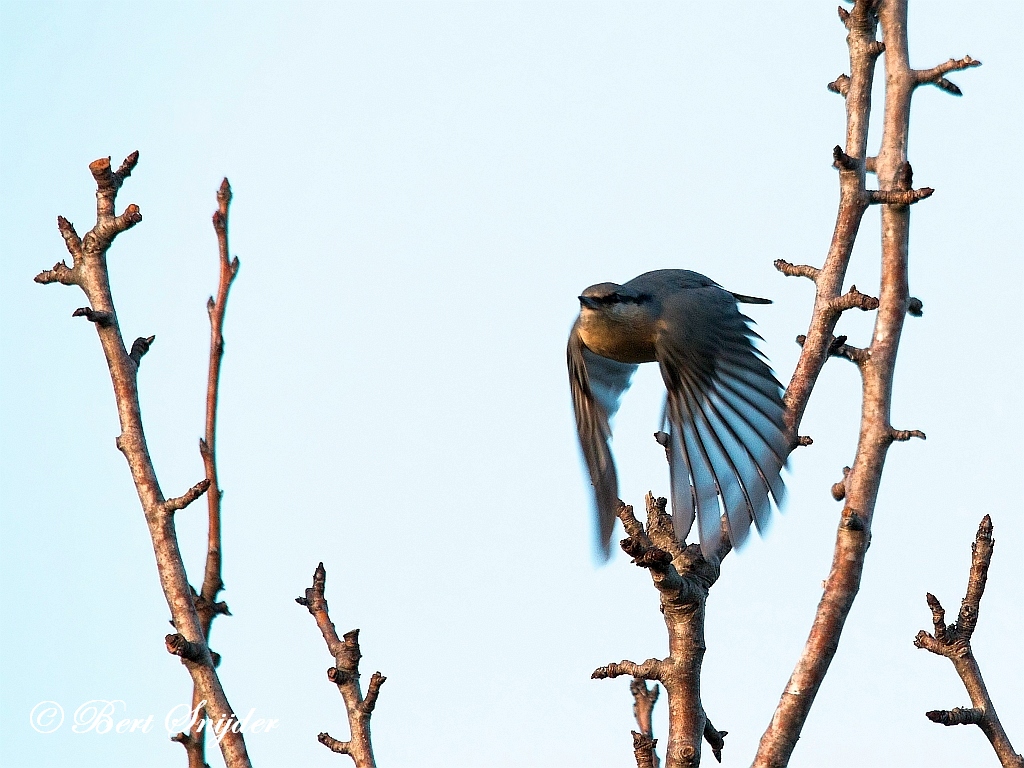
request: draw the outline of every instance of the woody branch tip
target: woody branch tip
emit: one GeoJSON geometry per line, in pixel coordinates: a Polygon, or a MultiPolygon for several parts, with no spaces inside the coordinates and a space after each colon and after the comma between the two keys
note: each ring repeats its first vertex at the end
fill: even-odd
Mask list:
{"type": "Polygon", "coordinates": [[[845,74],[841,74],[838,78],[827,85],[828,90],[832,92],[840,95],[846,98],[849,90],[851,80],[849,76],[845,74]]]}
{"type": "Polygon", "coordinates": [[[820,273],[820,269],[807,265],[795,265],[783,259],[776,259],[774,263],[775,268],[783,274],[787,276],[792,276],[805,277],[813,281],[817,280],[820,273]]]}
{"type": "Polygon", "coordinates": [[[306,607],[314,618],[323,636],[328,649],[335,660],[335,665],[327,670],[328,679],[337,686],[346,706],[351,737],[350,741],[340,741],[323,732],[318,735],[318,741],[336,753],[346,754],[351,757],[356,768],[375,768],[370,731],[370,720],[378,699],[380,689],[387,678],[377,671],[372,675],[364,698],[360,690],[359,662],[361,658],[358,629],[347,632],[339,640],[334,624],[330,618],[324,593],[326,581],[326,571],[321,561],[314,572],[313,585],[305,590],[305,595],[296,599],[297,603],[306,607]]]}
{"type": "Polygon", "coordinates": [[[855,285],[851,285],[848,292],[830,301],[830,307],[833,311],[842,312],[855,308],[865,311],[874,310],[878,308],[879,304],[879,300],[875,297],[864,294],[858,291],[855,285]]]}
{"type": "Polygon", "coordinates": [[[965,708],[957,707],[952,710],[934,710],[926,712],[926,717],[933,722],[946,726],[961,725],[978,725],[982,722],[984,715],[982,710],[975,708],[965,708]]]}
{"type": "Polygon", "coordinates": [[[631,731],[635,759],[638,768],[655,768],[658,764],[655,750],[657,743],[656,739],[647,734],[631,731]]]}
{"type": "Polygon", "coordinates": [[[138,337],[133,343],[129,356],[138,366],[143,356],[148,352],[155,339],[155,334],[148,337],[138,337]]]}
{"type": "Polygon", "coordinates": [[[845,466],[842,472],[844,478],[831,486],[831,496],[837,501],[841,501],[845,498],[846,492],[846,481],[851,471],[851,467],[845,466]]]}
{"type": "Polygon", "coordinates": [[[320,732],[317,737],[319,742],[330,749],[335,753],[349,755],[351,748],[351,742],[338,740],[332,737],[327,732],[320,732]]]}
{"type": "Polygon", "coordinates": [[[833,149],[833,167],[838,170],[855,171],[859,169],[860,164],[857,159],[846,154],[840,145],[836,145],[833,149]]]}
{"type": "Polygon", "coordinates": [[[908,206],[927,198],[935,192],[933,188],[924,187],[919,189],[905,190],[870,190],[866,192],[869,204],[881,204],[903,206],[908,206]]]}
{"type": "Polygon", "coordinates": [[[652,658],[639,665],[632,661],[624,660],[618,663],[612,663],[598,668],[591,674],[591,679],[612,679],[626,675],[645,680],[660,680],[662,661],[652,658]]]}
{"type": "Polygon", "coordinates": [[[181,496],[165,500],[164,506],[168,512],[180,511],[202,496],[207,491],[210,486],[210,479],[203,479],[197,483],[181,496]]]}
{"type": "MultiPolygon", "coordinates": [[[[850,361],[860,366],[870,360],[871,354],[869,349],[861,348],[847,344],[848,337],[844,335],[832,337],[827,351],[829,356],[836,357],[841,357],[850,361]]],[[[802,335],[797,337],[797,342],[802,345],[806,342],[806,337],[802,335]]]]}
{"type": "Polygon", "coordinates": [[[376,670],[371,677],[364,700],[360,706],[364,713],[369,714],[374,710],[381,686],[388,678],[376,670]]]}
{"type": "Polygon", "coordinates": [[[953,71],[959,71],[980,66],[983,63],[967,55],[961,59],[950,59],[943,63],[927,70],[914,70],[915,87],[927,84],[931,84],[954,96],[962,96],[962,91],[957,85],[946,79],[944,75],[953,71]]]}
{"type": "Polygon", "coordinates": [[[1015,752],[997,714],[971,646],[971,639],[977,625],[981,602],[994,549],[993,527],[990,515],[985,515],[978,527],[972,547],[972,556],[967,588],[956,623],[945,625],[945,613],[939,600],[929,592],[925,597],[932,616],[933,634],[921,630],[914,639],[915,646],[951,660],[973,703],[970,708],[957,707],[951,710],[933,710],[925,713],[930,721],[946,726],[957,725],[977,725],[987,738],[1004,768],[1024,768],[1024,757],[1015,752]]]}
{"type": "Polygon", "coordinates": [[[927,440],[926,435],[923,431],[915,429],[913,430],[903,430],[891,429],[890,434],[893,441],[901,442],[908,441],[912,438],[917,438],[923,440],[927,440]]]}
{"type": "Polygon", "coordinates": [[[113,313],[101,310],[94,310],[90,307],[81,307],[73,311],[72,317],[84,317],[89,321],[94,323],[101,328],[113,325],[113,313]]]}
{"type": "Polygon", "coordinates": [[[711,724],[710,720],[705,720],[704,737],[712,750],[712,753],[718,763],[722,763],[722,752],[725,742],[724,740],[728,733],[727,731],[719,731],[711,724]]]}
{"type": "Polygon", "coordinates": [[[131,174],[139,161],[139,151],[137,150],[128,155],[116,172],[111,170],[111,157],[100,158],[90,163],[89,168],[98,186],[102,190],[112,189],[116,191],[131,174]]]}
{"type": "Polygon", "coordinates": [[[187,640],[183,635],[177,633],[165,635],[165,642],[167,651],[173,655],[179,656],[183,662],[191,662],[199,664],[205,664],[207,657],[206,649],[204,644],[187,640]]]}

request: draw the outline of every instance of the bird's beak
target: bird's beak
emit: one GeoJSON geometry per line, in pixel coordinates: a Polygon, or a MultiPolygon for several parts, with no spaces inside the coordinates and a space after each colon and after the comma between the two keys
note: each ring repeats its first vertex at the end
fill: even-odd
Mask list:
{"type": "Polygon", "coordinates": [[[581,295],[578,298],[582,306],[589,309],[598,309],[598,302],[593,298],[581,295]]]}

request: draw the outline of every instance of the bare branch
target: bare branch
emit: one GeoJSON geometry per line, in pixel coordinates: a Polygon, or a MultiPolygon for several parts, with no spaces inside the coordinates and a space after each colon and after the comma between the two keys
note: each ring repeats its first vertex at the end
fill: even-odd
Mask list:
{"type": "Polygon", "coordinates": [[[844,152],[841,146],[836,145],[833,150],[833,167],[840,170],[855,171],[859,169],[860,165],[859,161],[855,158],[851,157],[844,152]]]}
{"type": "Polygon", "coordinates": [[[336,753],[348,755],[352,754],[351,750],[352,748],[351,742],[345,741],[340,741],[332,737],[327,732],[321,732],[318,736],[318,741],[336,753]]]}
{"type": "MultiPolygon", "coordinates": [[[[839,175],[840,187],[839,207],[831,243],[823,265],[815,278],[816,296],[805,344],[785,394],[786,423],[794,439],[818,377],[828,357],[828,349],[840,314],[833,309],[831,302],[840,296],[862,217],[868,205],[864,177],[863,163],[849,170],[842,168],[839,175]]],[[[840,76],[829,88],[846,98],[847,126],[845,142],[840,148],[842,155],[851,158],[867,158],[868,122],[876,57],[869,54],[869,46],[875,39],[877,21],[873,4],[865,0],[858,0],[844,21],[849,31],[847,39],[850,52],[850,74],[840,76]]]]}
{"type": "Polygon", "coordinates": [[[386,678],[378,672],[373,673],[364,700],[359,681],[359,662],[361,658],[358,628],[339,638],[329,615],[328,605],[325,597],[326,571],[322,562],[314,571],[312,587],[306,589],[303,597],[296,598],[296,602],[306,607],[315,620],[323,636],[328,649],[335,660],[335,666],[328,669],[328,679],[337,686],[346,706],[351,736],[351,741],[341,742],[326,733],[319,734],[318,740],[333,751],[351,756],[356,768],[375,768],[370,731],[370,721],[381,687],[386,678]]]}
{"type": "Polygon", "coordinates": [[[910,101],[918,77],[909,66],[906,32],[906,0],[857,0],[846,19],[851,75],[848,81],[834,83],[832,90],[846,93],[847,138],[842,155],[835,156],[840,168],[840,209],[828,257],[816,281],[818,289],[810,327],[803,341],[800,359],[786,392],[787,424],[796,432],[817,376],[828,355],[841,355],[858,363],[863,385],[862,417],[857,451],[851,470],[832,489],[833,497],[846,500],[837,533],[832,567],[804,649],[760,743],[753,765],[759,768],[787,766],[822,681],[837,650],[842,630],[859,588],[881,475],[894,431],[889,423],[894,369],[903,323],[911,306],[908,288],[909,205],[932,194],[931,188],[912,188],[913,173],[907,158],[910,101]],[[838,344],[834,334],[840,290],[865,205],[883,203],[881,280],[871,344],[864,350],[838,344]],[[885,50],[885,111],[880,152],[871,159],[866,151],[874,62],[881,51],[885,50]],[[868,192],[863,183],[867,170],[877,175],[880,189],[868,192]],[[866,158],[862,169],[854,169],[843,158],[866,158]],[[877,23],[881,23],[885,46],[875,39],[877,23]]]}
{"type": "MultiPolygon", "coordinates": [[[[58,217],[58,227],[76,264],[70,269],[62,263],[36,277],[37,283],[58,282],[80,286],[89,304],[73,313],[93,322],[103,349],[113,385],[121,431],[115,442],[127,460],[153,542],[159,578],[177,633],[167,637],[168,650],[182,657],[193,683],[196,698],[205,702],[205,714],[218,723],[234,716],[215,669],[215,655],[209,651],[178,546],[172,512],[200,495],[200,484],[178,499],[165,500],[146,443],[137,388],[138,363],[152,339],[137,340],[130,352],[125,348],[112,298],[106,253],[117,234],[142,221],[138,206],[129,205],[119,217],[114,215],[117,192],[138,162],[138,152],[130,154],[116,171],[112,171],[109,158],[98,159],[89,166],[96,183],[97,216],[95,225],[80,239],[68,220],[58,217]]],[[[225,763],[230,768],[246,768],[250,765],[242,734],[227,728],[219,742],[225,763]]]]}
{"type": "Polygon", "coordinates": [[[908,441],[912,438],[926,439],[926,434],[919,430],[901,430],[891,429],[890,434],[891,440],[901,442],[908,441]]]}
{"type": "Polygon", "coordinates": [[[801,276],[816,281],[821,271],[817,268],[806,265],[794,265],[782,259],[777,259],[774,263],[775,268],[786,276],[801,276]]]}
{"type": "MultiPolygon", "coordinates": [[[[828,356],[833,357],[841,357],[849,360],[860,366],[870,360],[870,350],[853,346],[846,343],[848,338],[844,335],[831,337],[827,349],[828,356]]],[[[801,347],[806,343],[807,337],[801,334],[796,337],[796,341],[801,347]]]]}
{"type": "Polygon", "coordinates": [[[943,76],[950,72],[981,66],[981,62],[967,55],[959,60],[951,58],[942,64],[927,70],[914,70],[915,86],[927,84],[933,84],[951,95],[962,96],[962,90],[943,76]]]}
{"type": "Polygon", "coordinates": [[[74,285],[78,282],[76,272],[72,269],[68,268],[65,262],[61,261],[56,263],[52,269],[40,272],[33,280],[38,283],[45,284],[59,282],[65,285],[74,285]]]}
{"type": "Polygon", "coordinates": [[[935,191],[931,188],[924,187],[916,190],[872,190],[868,191],[868,201],[872,204],[883,204],[897,206],[908,206],[931,196],[935,191]]]}
{"type": "Polygon", "coordinates": [[[840,336],[835,339],[835,343],[831,346],[829,352],[831,356],[846,358],[860,367],[870,360],[871,356],[870,350],[849,345],[845,343],[846,337],[840,336]]]}
{"type": "Polygon", "coordinates": [[[980,609],[980,604],[987,582],[987,576],[994,550],[993,527],[990,515],[986,515],[980,522],[975,541],[972,545],[972,563],[970,571],[967,591],[958,616],[957,627],[962,635],[970,639],[976,627],[980,609]]]}
{"type": "Polygon", "coordinates": [[[616,663],[612,663],[598,668],[591,674],[591,679],[614,679],[621,676],[630,676],[635,679],[650,680],[660,680],[662,661],[651,658],[640,664],[626,660],[616,663]]]}
{"type": "MultiPolygon", "coordinates": [[[[232,194],[228,180],[224,178],[216,194],[218,208],[213,215],[213,225],[217,239],[220,265],[217,299],[210,298],[207,305],[211,326],[211,335],[205,421],[205,436],[200,441],[200,455],[203,461],[209,487],[207,495],[208,515],[207,553],[201,590],[197,593],[193,590],[196,608],[205,638],[209,639],[213,621],[218,614],[230,615],[226,605],[216,599],[224,587],[222,578],[221,507],[223,493],[219,485],[216,460],[216,421],[219,396],[219,376],[224,348],[222,333],[229,289],[238,271],[238,259],[228,262],[228,226],[229,210],[232,194]]],[[[201,753],[205,751],[205,729],[200,729],[198,722],[193,728],[191,736],[198,743],[201,753]]],[[[198,691],[193,691],[193,708],[201,701],[198,691]]]]}
{"type": "Polygon", "coordinates": [[[200,497],[207,491],[210,486],[210,482],[207,478],[197,483],[181,496],[166,500],[164,504],[165,509],[169,512],[173,512],[183,509],[200,497]]]}
{"type": "Polygon", "coordinates": [[[847,96],[851,79],[846,74],[841,74],[838,78],[827,85],[828,90],[834,93],[841,95],[845,98],[847,96]]]}
{"type": "Polygon", "coordinates": [[[362,711],[368,715],[372,713],[375,708],[380,689],[387,678],[378,671],[373,673],[367,688],[367,692],[361,707],[362,711]]]}
{"type": "Polygon", "coordinates": [[[959,725],[980,725],[984,717],[984,712],[976,708],[963,708],[957,707],[950,711],[942,710],[935,710],[926,712],[926,717],[933,722],[946,726],[959,725]]]}
{"type": "Polygon", "coordinates": [[[925,596],[932,615],[934,635],[920,630],[914,641],[915,646],[950,659],[971,697],[972,707],[930,711],[925,714],[931,721],[944,725],[977,725],[989,740],[1003,768],[1024,768],[1024,757],[1015,752],[1001,724],[972,650],[971,639],[976,628],[990,564],[994,549],[993,528],[990,516],[986,515],[980,523],[972,547],[972,560],[966,593],[956,623],[945,626],[945,613],[938,599],[930,593],[925,596]]]}
{"type": "Polygon", "coordinates": [[[926,593],[926,601],[932,613],[932,618],[935,635],[935,639],[941,642],[946,642],[945,612],[938,599],[930,593],[926,593]]]}
{"type": "Polygon", "coordinates": [[[83,257],[82,242],[75,229],[72,223],[62,216],[57,216],[58,228],[65,242],[67,248],[73,259],[73,263],[78,263],[83,257]]]}
{"type": "MultiPolygon", "coordinates": [[[[647,569],[658,592],[669,641],[669,656],[663,659],[650,658],[641,664],[626,660],[600,667],[592,673],[592,679],[608,679],[626,675],[635,679],[631,688],[639,726],[644,727],[642,705],[645,695],[636,680],[658,680],[664,688],[668,697],[669,723],[668,745],[665,752],[667,768],[698,766],[707,719],[700,700],[700,673],[704,650],[704,619],[707,594],[719,575],[721,559],[731,550],[726,543],[716,555],[715,562],[705,560],[698,545],[683,546],[676,538],[671,516],[667,511],[667,500],[648,493],[646,500],[648,516],[646,527],[636,519],[630,506],[621,503],[617,513],[629,537],[620,543],[636,565],[647,569]]],[[[653,747],[644,742],[643,760],[653,760],[653,747]]]]}
{"type": "Polygon", "coordinates": [[[129,229],[142,221],[142,216],[138,206],[131,203],[121,215],[114,217],[113,222],[114,229],[118,234],[129,229]]]}
{"type": "Polygon", "coordinates": [[[863,311],[874,310],[878,308],[878,299],[874,297],[864,294],[858,291],[855,285],[851,285],[847,293],[831,301],[831,306],[835,311],[842,312],[853,308],[857,308],[863,311]]]}
{"type": "Polygon", "coordinates": [[[839,344],[828,353],[836,357],[844,357],[859,366],[863,366],[871,357],[871,350],[853,346],[849,344],[839,344]]]}
{"type": "Polygon", "coordinates": [[[110,157],[97,159],[89,167],[100,191],[105,192],[112,191],[116,193],[137,165],[140,153],[136,150],[128,155],[116,172],[111,171],[110,157]]]}

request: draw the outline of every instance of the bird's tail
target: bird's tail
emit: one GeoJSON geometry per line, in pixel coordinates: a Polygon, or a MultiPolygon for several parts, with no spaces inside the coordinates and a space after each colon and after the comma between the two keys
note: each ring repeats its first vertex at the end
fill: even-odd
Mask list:
{"type": "Polygon", "coordinates": [[[769,299],[759,298],[736,293],[730,293],[738,303],[759,304],[764,305],[774,303],[769,299]]]}

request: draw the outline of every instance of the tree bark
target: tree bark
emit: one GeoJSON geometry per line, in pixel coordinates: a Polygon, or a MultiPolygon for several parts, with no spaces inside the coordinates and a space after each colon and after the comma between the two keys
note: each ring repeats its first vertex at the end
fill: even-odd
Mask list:
{"type": "MultiPolygon", "coordinates": [[[[869,204],[881,204],[882,275],[874,330],[869,347],[843,355],[857,363],[863,379],[862,416],[856,456],[843,481],[834,485],[833,496],[846,501],[838,528],[832,567],[807,642],[760,744],[753,765],[759,768],[780,768],[788,763],[821,683],[837,650],[842,630],[860,585],[878,491],[887,451],[892,442],[926,436],[918,430],[895,430],[890,422],[891,395],[899,342],[906,314],[920,315],[921,303],[911,298],[908,290],[909,206],[933,194],[931,188],[913,189],[907,150],[911,96],[916,86],[940,77],[934,71],[916,72],[909,67],[906,21],[908,0],[858,0],[850,13],[840,8],[840,17],[849,30],[851,76],[838,78],[829,88],[847,97],[847,149],[834,151],[842,188],[838,221],[833,242],[852,248],[851,225],[869,204]],[[878,158],[865,158],[874,59],[885,52],[886,82],[883,133],[878,158]],[[878,176],[878,190],[864,190],[864,173],[870,169],[878,176]],[[881,24],[884,42],[874,40],[876,25],[881,24]]],[[[831,335],[830,315],[816,319],[829,306],[821,299],[822,275],[815,278],[819,291],[811,330],[820,329],[812,347],[810,331],[786,400],[795,426],[802,414],[809,375],[816,375],[823,360],[821,333],[831,335]]],[[[843,273],[850,253],[844,246],[845,259],[836,259],[843,273]]],[[[832,249],[821,274],[829,273],[832,249]]],[[[967,57],[962,68],[980,64],[967,57]]],[[[839,288],[830,282],[832,297],[839,288]]]]}
{"type": "MultiPolygon", "coordinates": [[[[136,381],[141,360],[154,339],[140,336],[129,351],[125,347],[111,293],[106,256],[115,237],[143,220],[137,205],[131,203],[121,215],[114,215],[116,195],[138,162],[138,152],[133,152],[116,171],[112,171],[109,158],[98,159],[89,166],[97,186],[97,218],[95,226],[80,239],[72,223],[58,216],[58,226],[74,263],[70,269],[63,261],[36,276],[36,282],[79,285],[90,303],[73,314],[94,322],[110,373],[122,433],[115,443],[127,460],[151,536],[160,583],[169,607],[176,632],[165,638],[168,651],[180,656],[211,719],[228,724],[235,716],[222,687],[186,575],[176,536],[174,514],[200,496],[210,485],[205,479],[177,499],[164,498],[146,443],[136,381]]],[[[219,745],[228,768],[247,768],[250,764],[242,734],[227,729],[219,745]]]]}

